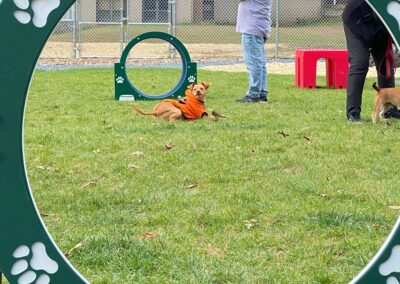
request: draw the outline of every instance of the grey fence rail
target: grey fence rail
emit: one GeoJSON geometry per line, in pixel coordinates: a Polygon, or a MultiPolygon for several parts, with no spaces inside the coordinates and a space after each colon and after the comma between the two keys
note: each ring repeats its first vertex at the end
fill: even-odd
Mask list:
{"type": "MultiPolygon", "coordinates": [[[[61,21],[50,38],[40,58],[114,58],[119,57],[126,44],[134,37],[144,32],[151,31],[161,31],[169,33],[175,36],[183,42],[194,60],[201,61],[227,61],[240,60],[242,56],[239,34],[235,32],[236,17],[239,0],[78,0],[61,21]]],[[[294,49],[303,48],[345,48],[345,40],[341,18],[342,11],[347,0],[274,0],[271,18],[273,22],[273,31],[271,37],[267,42],[267,57],[272,58],[294,58],[294,49]]],[[[141,57],[152,55],[171,57],[171,50],[167,47],[161,49],[158,41],[151,41],[140,46],[134,56],[141,57]]]]}

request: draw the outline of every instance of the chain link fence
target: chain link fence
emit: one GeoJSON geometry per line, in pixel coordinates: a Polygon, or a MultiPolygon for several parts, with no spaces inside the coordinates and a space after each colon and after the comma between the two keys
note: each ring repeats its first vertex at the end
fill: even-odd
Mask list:
{"type": "MultiPolygon", "coordinates": [[[[169,33],[175,36],[185,44],[193,60],[200,62],[208,62],[237,61],[242,59],[242,54],[239,34],[235,32],[236,17],[239,0],[78,0],[61,21],[50,38],[42,54],[41,58],[118,58],[126,45],[131,39],[142,33],[150,31],[161,31],[169,33]]],[[[345,38],[341,18],[341,14],[347,0],[274,0],[271,18],[273,23],[272,34],[266,45],[268,58],[294,58],[294,49],[305,48],[345,48],[345,38]]],[[[173,56],[169,47],[159,47],[158,41],[148,45],[143,44],[142,53],[137,57],[155,55],[167,58],[173,56]]]]}

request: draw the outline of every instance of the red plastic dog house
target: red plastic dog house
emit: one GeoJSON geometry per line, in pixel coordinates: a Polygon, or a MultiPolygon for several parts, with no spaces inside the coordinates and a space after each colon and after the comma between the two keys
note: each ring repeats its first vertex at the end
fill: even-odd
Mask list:
{"type": "Polygon", "coordinates": [[[295,80],[296,85],[303,89],[306,88],[316,88],[316,79],[317,63],[319,59],[326,59],[326,86],[338,89],[347,88],[348,60],[348,54],[347,50],[337,49],[301,49],[295,51],[295,80]]]}

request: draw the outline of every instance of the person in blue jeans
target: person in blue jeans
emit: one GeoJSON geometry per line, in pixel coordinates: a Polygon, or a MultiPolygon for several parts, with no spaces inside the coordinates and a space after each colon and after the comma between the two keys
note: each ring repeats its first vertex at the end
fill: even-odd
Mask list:
{"type": "Polygon", "coordinates": [[[245,96],[237,101],[241,103],[254,102],[256,103],[268,101],[267,74],[265,48],[264,46],[266,41],[269,37],[271,32],[271,18],[272,0],[241,0],[238,7],[236,31],[241,33],[244,62],[248,71],[249,83],[249,88],[245,96]]]}

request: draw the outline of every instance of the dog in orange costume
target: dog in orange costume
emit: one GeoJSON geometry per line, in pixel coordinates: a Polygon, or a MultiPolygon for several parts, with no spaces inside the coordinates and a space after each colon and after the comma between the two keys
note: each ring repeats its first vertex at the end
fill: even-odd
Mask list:
{"type": "Polygon", "coordinates": [[[185,97],[179,100],[179,101],[171,99],[166,99],[154,106],[153,111],[149,112],[145,112],[139,108],[136,104],[132,103],[132,107],[136,110],[136,112],[142,115],[152,115],[159,118],[169,121],[173,121],[179,119],[194,120],[202,118],[210,118],[212,119],[216,117],[211,117],[207,114],[204,102],[206,95],[206,91],[209,87],[209,83],[203,82],[199,84],[193,84],[189,85],[185,92],[185,97]]]}

